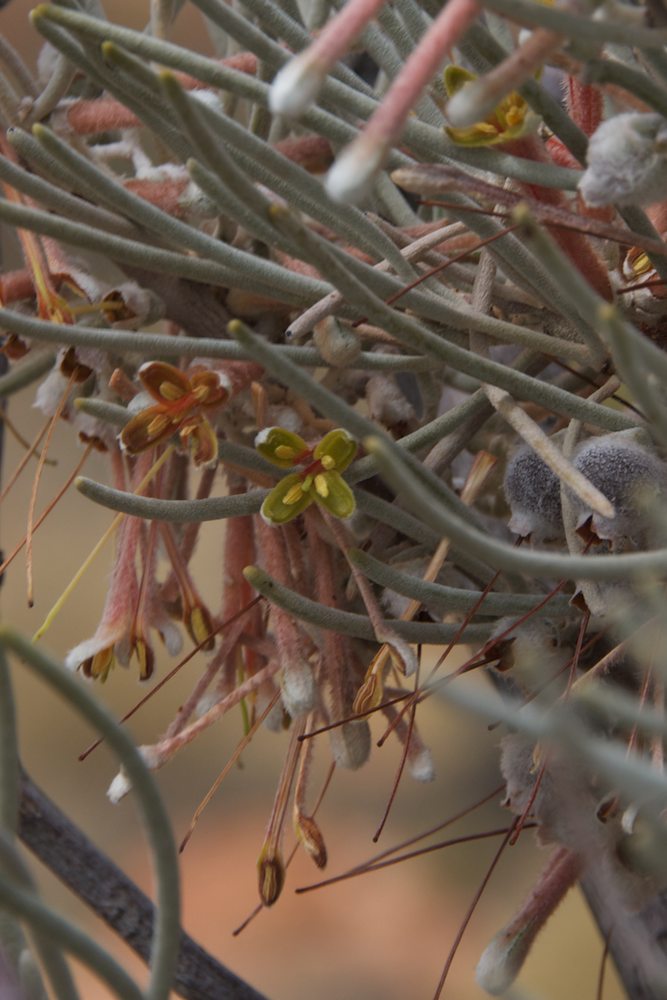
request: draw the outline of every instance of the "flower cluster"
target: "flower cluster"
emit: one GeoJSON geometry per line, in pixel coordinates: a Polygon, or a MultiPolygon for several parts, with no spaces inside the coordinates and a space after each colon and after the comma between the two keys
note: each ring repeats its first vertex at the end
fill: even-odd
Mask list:
{"type": "Polygon", "coordinates": [[[356,455],[357,445],[344,429],[339,428],[331,431],[314,447],[310,447],[299,435],[279,427],[271,427],[260,432],[255,439],[255,446],[261,455],[279,468],[288,469],[296,465],[304,466],[302,470],[288,474],[273,488],[262,504],[261,513],[264,520],[273,525],[280,525],[292,520],[316,502],[329,513],[339,518],[349,518],[355,510],[355,500],[352,491],[341,475],[356,455]]]}

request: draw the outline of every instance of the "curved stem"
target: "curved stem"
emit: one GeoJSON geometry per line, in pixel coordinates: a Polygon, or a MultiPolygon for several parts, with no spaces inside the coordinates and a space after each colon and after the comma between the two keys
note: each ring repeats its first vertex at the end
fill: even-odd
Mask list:
{"type": "MultiPolygon", "coordinates": [[[[2,627],[0,631],[0,642],[23,660],[38,676],[59,693],[85,718],[90,722],[105,739],[119,758],[137,794],[154,859],[158,901],[158,915],[153,943],[151,979],[146,994],[146,1000],[166,1000],[173,980],[180,932],[180,895],[177,856],[169,819],[154,782],[134,744],[124,730],[120,728],[108,711],[95,700],[77,679],[72,676],[58,663],[10,628],[2,627]]],[[[19,905],[18,898],[3,887],[4,897],[19,905]]],[[[140,997],[139,990],[126,996],[140,997]]]]}

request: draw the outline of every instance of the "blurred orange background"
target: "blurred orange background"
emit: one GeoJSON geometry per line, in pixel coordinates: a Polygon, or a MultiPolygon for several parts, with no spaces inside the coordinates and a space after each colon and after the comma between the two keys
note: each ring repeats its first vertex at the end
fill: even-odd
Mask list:
{"type": "MultiPolygon", "coordinates": [[[[298,853],[281,899],[235,939],[231,932],[257,903],[256,866],[287,737],[261,731],[208,808],[182,858],[185,928],[197,941],[273,1000],[430,1000],[452,941],[498,841],[456,847],[299,897],[292,891],[321,877],[309,860],[298,853]]],[[[420,723],[423,737],[433,750],[437,775],[434,783],[421,786],[405,776],[378,847],[370,840],[384,810],[399,759],[399,746],[390,740],[359,773],[337,773],[319,816],[329,852],[328,873],[335,874],[433,825],[479,799],[499,783],[497,753],[500,734],[432,699],[421,707],[420,723]]],[[[104,795],[117,767],[103,746],[81,765],[76,757],[92,738],[88,728],[16,663],[15,670],[23,762],[37,783],[148,892],[152,888],[148,856],[131,797],[114,808],[104,795]]],[[[27,634],[33,633],[113,516],[71,491],[35,536],[36,601],[32,610],[25,605],[25,560],[20,556],[8,571],[2,595],[3,618],[27,634]]],[[[519,981],[522,998],[595,998],[602,944],[577,891],[573,891],[543,933],[519,981]]],[[[516,910],[548,856],[534,847],[527,831],[518,846],[507,851],[465,934],[442,996],[465,1000],[485,996],[474,982],[474,966],[484,946],[516,910]]],[[[196,806],[228,758],[241,734],[241,718],[232,713],[156,775],[180,840],[196,806]]],[[[101,612],[112,547],[106,546],[41,643],[58,657],[94,631],[101,612]]],[[[131,730],[139,743],[154,742],[190,689],[204,661],[198,656],[132,720],[131,730]]],[[[145,981],[145,970],[119,942],[53,878],[39,870],[45,897],[110,947],[124,965],[145,981]]],[[[221,526],[205,524],[195,563],[196,580],[214,609],[221,591],[221,526]]],[[[50,451],[58,466],[45,468],[39,492],[38,512],[56,491],[79,456],[69,427],[58,427],[50,451]]],[[[22,535],[36,462],[31,462],[2,509],[2,545],[8,552],[22,535]]],[[[0,12],[0,30],[32,65],[39,45],[26,19],[32,3],[16,0],[0,12]]],[[[144,693],[132,671],[117,670],[96,694],[120,716],[144,693]]],[[[172,36],[181,43],[210,51],[199,12],[186,4],[172,36]]],[[[10,414],[26,439],[32,439],[44,419],[32,409],[32,391],[27,389],[12,400],[10,414]]],[[[447,831],[446,837],[506,824],[508,816],[491,806],[447,831]]],[[[115,1],[106,7],[116,21],[141,29],[147,21],[148,3],[115,1]]],[[[107,992],[84,972],[80,973],[84,1000],[108,997],[107,992]]],[[[22,450],[9,435],[4,471],[6,479],[22,455],[22,450]]],[[[617,1000],[623,995],[611,968],[607,969],[604,1000],[617,1000]]],[[[106,480],[105,460],[93,457],[84,471],[89,476],[106,480]]],[[[318,753],[323,774],[329,756],[325,736],[318,753]]],[[[172,666],[164,655],[158,665],[158,677],[172,666]]],[[[374,736],[381,735],[382,722],[374,723],[374,736]]]]}

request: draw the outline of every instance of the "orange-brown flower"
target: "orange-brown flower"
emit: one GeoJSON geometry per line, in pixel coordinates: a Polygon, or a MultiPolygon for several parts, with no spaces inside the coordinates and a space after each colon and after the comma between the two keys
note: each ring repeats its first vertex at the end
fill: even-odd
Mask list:
{"type": "Polygon", "coordinates": [[[214,464],[217,460],[218,446],[216,434],[205,414],[227,401],[230,385],[224,373],[201,367],[193,367],[187,373],[165,362],[148,362],[140,367],[138,374],[144,388],[156,402],[132,417],[122,430],[120,440],[124,450],[134,455],[169,439],[173,434],[178,433],[183,444],[190,447],[196,465],[214,464]]]}

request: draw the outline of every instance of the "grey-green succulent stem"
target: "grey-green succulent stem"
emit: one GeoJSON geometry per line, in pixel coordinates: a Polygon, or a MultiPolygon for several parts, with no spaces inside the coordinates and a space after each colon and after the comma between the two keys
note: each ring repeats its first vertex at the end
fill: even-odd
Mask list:
{"type": "Polygon", "coordinates": [[[177,855],[169,818],[152,777],[128,734],[120,727],[106,707],[102,706],[85,688],[81,681],[13,629],[2,627],[0,631],[0,643],[18,657],[43,681],[60,695],[97,730],[120,760],[135,791],[144,821],[153,857],[157,889],[157,909],[151,961],[151,977],[144,995],[146,1000],[167,1000],[174,975],[180,940],[180,893],[177,855]]]}
{"type": "Polygon", "coordinates": [[[242,267],[232,270],[216,262],[181,254],[96,230],[89,226],[74,222],[22,205],[0,201],[0,218],[17,227],[31,230],[81,248],[104,254],[113,260],[160,273],[166,273],[222,287],[236,287],[258,292],[295,305],[307,305],[329,291],[329,287],[322,282],[288,271],[260,258],[254,258],[256,276],[252,279],[242,267]],[[266,264],[265,279],[260,278],[262,269],[266,264]]]}
{"type": "MultiPolygon", "coordinates": [[[[342,274],[339,264],[313,235],[301,229],[301,234],[310,259],[316,261],[337,284],[340,279],[354,295],[358,305],[373,322],[395,335],[399,341],[419,348],[462,372],[505,389],[520,399],[529,399],[557,412],[611,429],[625,429],[634,423],[619,414],[501,365],[480,357],[447,342],[410,317],[399,315],[347,274],[342,274]]],[[[357,437],[362,418],[312,379],[297,372],[287,359],[279,358],[271,345],[261,343],[243,323],[233,322],[229,329],[256,359],[265,358],[259,363],[274,365],[272,371],[320,408],[326,405],[330,419],[339,420],[357,437]]],[[[291,230],[299,225],[286,213],[273,212],[274,220],[289,225],[291,230]]]]}
{"type": "Polygon", "coordinates": [[[600,297],[559,247],[547,231],[537,223],[526,204],[518,204],[512,213],[513,220],[520,224],[521,231],[536,255],[561,288],[567,288],[574,308],[583,321],[577,325],[577,330],[589,348],[591,363],[595,366],[601,365],[605,359],[605,349],[594,327],[597,311],[602,302],[600,297]]]}
{"type": "Polygon", "coordinates": [[[266,216],[270,202],[236,165],[222,144],[218,142],[200,113],[198,102],[189,97],[172,73],[164,72],[160,76],[160,83],[176,114],[195,154],[201,162],[191,159],[187,160],[187,167],[192,178],[222,209],[247,229],[250,234],[271,245],[275,238],[266,216]]]}
{"type": "Polygon", "coordinates": [[[200,115],[223,150],[227,142],[236,150],[244,170],[248,171],[250,176],[301,207],[324,225],[378,259],[387,259],[398,274],[408,281],[415,277],[415,272],[386,234],[359,210],[351,206],[334,202],[325,192],[320,182],[300,166],[290,161],[276,150],[253,135],[232,119],[206,105],[201,105],[200,115]]]}
{"type": "Polygon", "coordinates": [[[263,198],[257,188],[252,189],[256,192],[250,201],[242,201],[230,187],[221,181],[220,173],[214,174],[197,160],[190,157],[186,164],[190,177],[217,207],[221,214],[232,219],[244,228],[249,235],[264,242],[275,249],[283,250],[289,253],[292,249],[287,241],[277,241],[268,222],[257,213],[255,203],[261,204],[263,198]]]}
{"type": "Polygon", "coordinates": [[[128,421],[131,415],[128,411],[127,407],[104,400],[93,397],[79,397],[74,402],[74,406],[77,411],[82,412],[106,423],[122,428],[128,421]]]}
{"type": "Polygon", "coordinates": [[[30,71],[17,51],[4,36],[0,35],[0,60],[6,67],[19,85],[20,89],[23,94],[35,97],[39,94],[39,89],[30,71]]]}
{"type": "Polygon", "coordinates": [[[192,523],[244,516],[258,512],[268,490],[254,490],[247,493],[226,497],[195,500],[163,500],[156,498],[139,496],[112,488],[80,476],[75,482],[76,487],[84,496],[101,505],[122,513],[151,520],[158,520],[173,523],[192,523]]]}
{"type": "Polygon", "coordinates": [[[53,367],[57,355],[51,351],[44,351],[28,358],[24,363],[14,365],[8,372],[0,377],[0,399],[7,397],[34,383],[53,367]]]}
{"type": "MultiPolygon", "coordinates": [[[[79,1000],[79,993],[66,960],[57,943],[53,942],[51,936],[31,927],[28,921],[32,942],[42,968],[50,984],[56,1000],[79,1000]]],[[[0,870],[16,888],[39,899],[28,868],[12,837],[5,831],[0,831],[0,870]]],[[[40,995],[46,998],[46,992],[41,984],[40,995]]]]}
{"type": "MultiPolygon", "coordinates": [[[[258,567],[251,566],[244,569],[244,575],[253,588],[270,602],[277,605],[298,619],[319,627],[360,639],[376,641],[372,625],[367,616],[322,605],[282,585],[258,567]]],[[[394,619],[382,620],[383,626],[393,631],[408,642],[427,645],[447,643],[453,639],[459,629],[458,625],[401,621],[394,619]]],[[[460,641],[476,643],[487,639],[491,631],[491,625],[473,625],[467,627],[460,641]]]]}
{"type": "MultiPolygon", "coordinates": [[[[40,934],[49,938],[54,945],[70,953],[91,969],[119,1000],[144,1000],[144,994],[122,967],[110,955],[108,951],[74,925],[48,907],[33,893],[20,888],[13,882],[0,874],[0,901],[4,909],[14,914],[40,934]]],[[[72,1000],[72,993],[66,1000],[72,1000]]]]}
{"type": "MultiPolygon", "coordinates": [[[[338,205],[330,200],[317,181],[296,164],[291,163],[265,143],[231,120],[209,108],[203,108],[220,127],[227,125],[229,131],[244,147],[252,161],[259,156],[270,173],[286,180],[290,179],[303,203],[308,199],[307,209],[327,225],[344,235],[369,252],[380,257],[387,257],[398,271],[413,276],[411,270],[401,258],[394,244],[358,210],[351,207],[338,205]]],[[[58,8],[38,8],[37,21],[46,16],[105,41],[105,54],[119,62],[124,58],[122,50],[109,45],[107,40],[111,38],[121,45],[132,48],[127,39],[137,33],[58,8]]],[[[132,64],[139,70],[140,65],[143,86],[151,89],[151,93],[160,94],[158,76],[136,61],[132,64]]],[[[177,47],[138,35],[147,44],[133,46],[143,55],[156,45],[159,50],[163,46],[172,50],[177,47]]],[[[148,100],[135,110],[144,118],[146,111],[151,112],[151,104],[148,100]]],[[[263,104],[267,103],[268,86],[264,84],[257,94],[263,104]]],[[[281,55],[281,65],[288,58],[280,47],[274,46],[281,55]]],[[[223,68],[211,60],[205,60],[217,71],[223,68]]],[[[247,28],[248,22],[233,16],[247,28]]],[[[258,36],[266,41],[266,37],[257,31],[258,36]]],[[[106,82],[113,90],[113,81],[106,82]]],[[[257,53],[265,60],[264,53],[257,53]]],[[[225,7],[226,11],[231,12],[231,8],[225,7]]],[[[169,137],[164,137],[173,145],[169,137]]]]}
{"type": "Polygon", "coordinates": [[[88,78],[102,89],[106,89],[106,80],[99,68],[99,60],[91,59],[84,49],[72,35],[61,27],[51,19],[44,16],[44,10],[37,7],[30,13],[30,19],[33,26],[72,66],[82,71],[88,78]]]}
{"type": "MultiPolygon", "coordinates": [[[[254,78],[221,65],[214,60],[188,52],[183,48],[113,24],[50,5],[41,5],[33,19],[37,28],[45,34],[46,20],[52,20],[100,40],[111,39],[144,57],[193,75],[212,86],[227,90],[256,103],[268,104],[268,85],[254,78]]],[[[477,150],[457,146],[449,141],[441,130],[411,118],[406,124],[404,138],[414,151],[429,160],[447,163],[449,159],[529,183],[574,191],[580,173],[554,165],[539,163],[489,149],[477,150]]],[[[333,79],[328,79],[323,91],[335,106],[362,120],[368,118],[377,105],[376,101],[333,79]]],[[[302,122],[307,127],[339,144],[351,141],[359,131],[339,117],[316,107],[303,115],[302,122]]],[[[395,153],[390,161],[393,166],[406,165],[413,161],[403,154],[395,153]]],[[[64,51],[64,40],[49,39],[64,51]]],[[[94,67],[90,71],[100,77],[94,67]]]]}
{"type": "MultiPolygon", "coordinates": [[[[227,360],[248,360],[248,354],[236,341],[166,335],[53,323],[0,308],[0,324],[11,332],[43,342],[86,347],[96,347],[116,354],[129,353],[156,359],[191,357],[227,360]]],[[[369,352],[361,352],[350,365],[350,370],[411,371],[430,371],[433,366],[432,360],[419,355],[400,355],[369,352]]],[[[25,362],[0,378],[0,395],[7,394],[33,382],[52,366],[54,355],[40,354],[29,362],[25,362]],[[47,366],[46,357],[53,359],[47,366]]],[[[317,368],[328,366],[316,348],[293,346],[277,346],[276,350],[287,355],[295,363],[317,368]]]]}
{"type": "Polygon", "coordinates": [[[13,164],[4,157],[0,157],[0,177],[13,187],[37,201],[45,207],[52,209],[72,220],[131,239],[142,240],[142,234],[128,221],[72,195],[56,186],[55,181],[69,185],[69,174],[58,169],[57,165],[32,136],[19,128],[8,129],[7,139],[20,155],[48,173],[51,180],[47,181],[13,164]]]}
{"type": "Polygon", "coordinates": [[[659,113],[667,118],[667,90],[659,85],[647,74],[639,71],[616,60],[606,59],[592,59],[585,64],[584,75],[584,82],[592,84],[611,83],[621,87],[638,98],[659,113]]]}
{"type": "Polygon", "coordinates": [[[413,0],[398,0],[397,8],[402,18],[406,28],[410,34],[415,43],[422,37],[430,23],[429,19],[424,10],[413,0]]]}
{"type": "MultiPolygon", "coordinates": [[[[101,44],[100,71],[104,76],[108,90],[116,96],[125,106],[134,111],[141,120],[172,149],[178,158],[183,161],[188,157],[188,145],[182,134],[172,108],[164,99],[157,86],[155,73],[139,59],[113,42],[107,41],[101,44]]],[[[94,42],[90,48],[96,49],[94,42]]]]}
{"type": "Polygon", "coordinates": [[[462,549],[482,559],[496,569],[527,574],[540,579],[549,578],[568,580],[585,579],[601,581],[612,581],[622,579],[640,580],[656,573],[667,574],[667,548],[619,555],[585,556],[578,557],[551,552],[519,549],[486,535],[472,527],[439,502],[438,498],[420,481],[416,481],[411,468],[402,463],[399,450],[390,448],[384,440],[376,438],[364,441],[366,448],[373,454],[383,477],[433,530],[448,538],[462,549]]]}
{"type": "Polygon", "coordinates": [[[41,120],[49,115],[66,95],[75,75],[75,68],[62,53],[58,53],[55,67],[45,87],[33,102],[26,122],[30,123],[41,120]]]}
{"type": "Polygon", "coordinates": [[[662,386],[657,380],[654,369],[649,367],[647,354],[636,346],[639,335],[633,337],[630,332],[631,326],[625,322],[614,307],[608,305],[602,307],[599,311],[598,327],[604,340],[609,343],[618,374],[627,385],[648,419],[647,428],[648,432],[663,444],[667,446],[667,411],[662,386]]]}
{"type": "Polygon", "coordinates": [[[16,121],[19,101],[19,96],[11,83],[4,73],[0,69],[0,113],[4,126],[8,126],[16,121]]]}
{"type": "Polygon", "coordinates": [[[355,488],[354,493],[358,510],[367,515],[374,521],[380,521],[392,527],[397,531],[416,541],[434,548],[440,540],[440,536],[418,518],[407,512],[397,505],[359,488],[355,488]]]}
{"type": "MultiPolygon", "coordinates": [[[[426,604],[436,602],[447,611],[469,611],[476,605],[481,595],[480,591],[465,590],[425,581],[413,575],[401,571],[358,549],[350,551],[349,557],[369,579],[381,586],[426,604]]],[[[475,613],[479,615],[520,615],[532,610],[538,602],[538,595],[489,592],[475,613]]],[[[563,615],[572,612],[569,598],[557,595],[535,614],[539,616],[563,615]]]]}
{"type": "Polygon", "coordinates": [[[642,49],[661,49],[667,42],[667,29],[661,28],[656,29],[579,16],[558,8],[541,5],[539,9],[529,0],[485,0],[485,6],[507,17],[511,20],[530,26],[539,26],[553,31],[573,39],[587,41],[600,45],[606,42],[614,42],[624,46],[635,46],[642,49]]]}
{"type": "Polygon", "coordinates": [[[114,181],[42,125],[32,127],[35,137],[70,175],[72,184],[84,194],[103,202],[112,209],[130,218],[162,238],[174,247],[185,247],[200,254],[202,258],[216,262],[232,272],[242,274],[245,287],[270,295],[274,286],[283,283],[290,284],[286,270],[279,265],[228,245],[167,214],[114,181]]]}
{"type": "MultiPolygon", "coordinates": [[[[196,523],[257,514],[268,490],[253,490],[246,493],[228,497],[185,500],[167,500],[140,496],[113,488],[80,476],[75,484],[78,491],[95,503],[118,512],[151,520],[159,520],[175,523],[196,523]]],[[[416,540],[432,546],[438,544],[439,536],[418,520],[395,505],[356,488],[355,496],[359,510],[416,540]]],[[[455,558],[460,555],[462,566],[477,579],[486,580],[488,576],[488,567],[455,548],[453,554],[455,558]]],[[[221,442],[221,457],[247,468],[251,465],[244,456],[240,456],[240,462],[228,444],[221,442]]],[[[257,471],[267,471],[261,467],[257,471]]]]}

